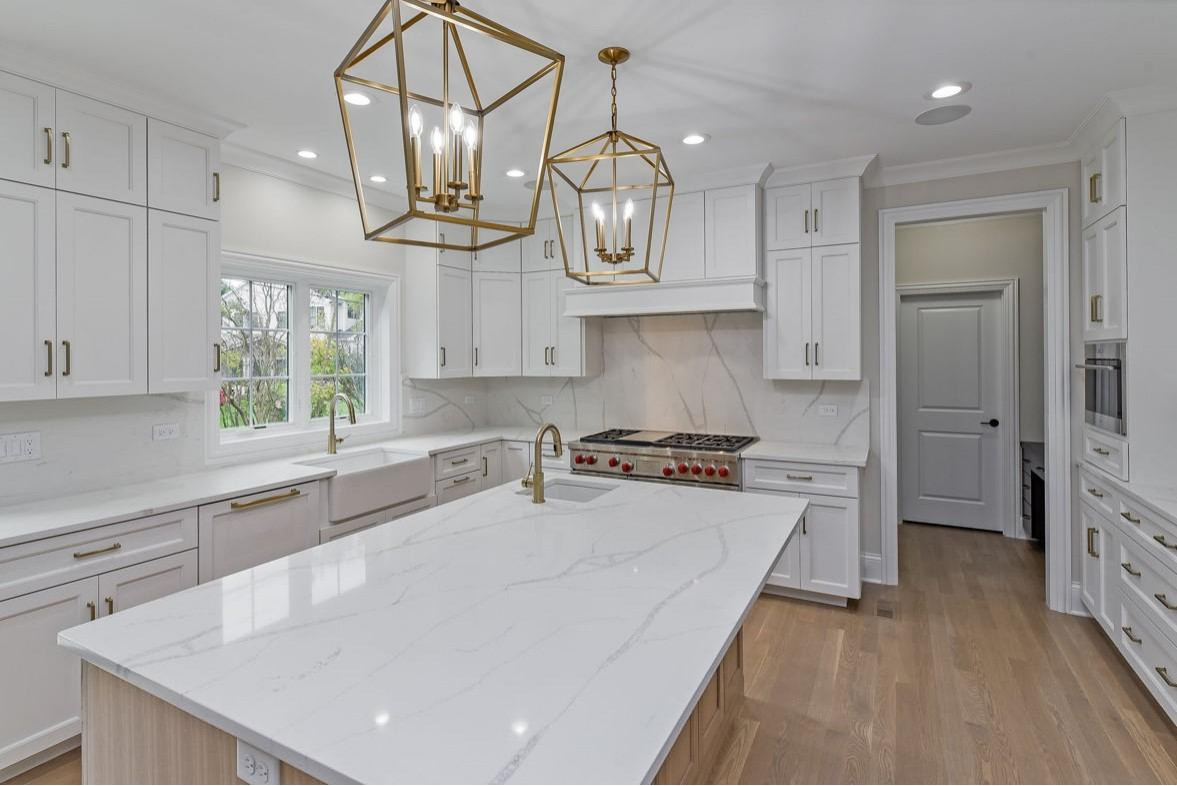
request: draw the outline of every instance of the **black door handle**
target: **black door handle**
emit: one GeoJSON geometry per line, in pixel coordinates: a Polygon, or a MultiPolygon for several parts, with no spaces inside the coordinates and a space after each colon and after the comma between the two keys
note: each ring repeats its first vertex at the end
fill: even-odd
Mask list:
{"type": "Polygon", "coordinates": [[[1000,421],[996,418],[992,418],[987,421],[981,421],[981,425],[987,425],[994,428],[1000,426],[1000,421]]]}

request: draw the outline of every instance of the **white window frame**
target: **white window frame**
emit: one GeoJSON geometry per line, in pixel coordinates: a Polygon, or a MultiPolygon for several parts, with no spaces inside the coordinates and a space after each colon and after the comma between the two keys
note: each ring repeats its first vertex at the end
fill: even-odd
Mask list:
{"type": "Polygon", "coordinates": [[[369,295],[367,320],[367,413],[357,416],[357,425],[346,425],[340,431],[362,439],[395,436],[401,432],[400,371],[400,278],[348,270],[323,265],[256,255],[234,251],[223,251],[221,277],[254,279],[288,284],[292,287],[289,311],[289,357],[290,422],[259,429],[221,429],[219,425],[219,385],[206,395],[206,454],[210,462],[253,454],[289,453],[295,448],[306,447],[308,454],[326,446],[327,418],[310,418],[310,331],[309,294],[311,287],[362,291],[369,295]]]}

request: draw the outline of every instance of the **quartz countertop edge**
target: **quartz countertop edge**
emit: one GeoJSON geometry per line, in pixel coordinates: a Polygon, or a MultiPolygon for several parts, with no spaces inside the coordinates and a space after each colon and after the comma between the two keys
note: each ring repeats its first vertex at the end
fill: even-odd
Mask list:
{"type": "Polygon", "coordinates": [[[1163,519],[1173,525],[1177,525],[1177,487],[1140,483],[1120,480],[1109,473],[1081,459],[1074,459],[1074,465],[1079,469],[1093,475],[1103,481],[1115,486],[1134,501],[1148,509],[1150,513],[1163,519]]]}
{"type": "Polygon", "coordinates": [[[869,456],[869,446],[842,446],[838,445],[794,443],[775,441],[759,441],[744,450],[740,455],[742,459],[752,459],[786,461],[802,463],[865,467],[869,456]]]}

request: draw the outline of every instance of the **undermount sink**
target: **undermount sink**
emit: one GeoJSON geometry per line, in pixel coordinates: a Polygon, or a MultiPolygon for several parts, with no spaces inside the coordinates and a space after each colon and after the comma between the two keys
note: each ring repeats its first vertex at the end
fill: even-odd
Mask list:
{"type": "MultiPolygon", "coordinates": [[[[545,482],[544,489],[545,501],[551,501],[555,500],[582,503],[591,501],[618,487],[612,484],[601,484],[584,481],[558,478],[545,482]]],[[[532,490],[526,489],[516,493],[531,496],[532,490]]]]}
{"type": "Polygon", "coordinates": [[[335,469],[337,474],[327,480],[328,518],[331,522],[340,522],[360,515],[377,511],[428,495],[433,487],[433,469],[430,457],[378,448],[298,461],[300,465],[335,469]]]}

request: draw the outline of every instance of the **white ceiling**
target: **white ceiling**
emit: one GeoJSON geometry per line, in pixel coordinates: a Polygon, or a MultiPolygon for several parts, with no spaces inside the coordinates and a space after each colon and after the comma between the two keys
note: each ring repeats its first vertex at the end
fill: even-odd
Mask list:
{"type": "MultiPolygon", "coordinates": [[[[560,150],[606,129],[608,120],[608,69],[595,59],[600,46],[619,43],[633,50],[633,60],[620,70],[620,127],[663,145],[672,171],[680,176],[761,162],[787,166],[878,153],[883,168],[1064,142],[1109,90],[1177,82],[1177,2],[1138,0],[750,0],[739,3],[692,0],[674,2],[511,0],[469,0],[470,7],[565,54],[567,62],[552,150],[560,150]],[[935,103],[923,97],[935,84],[956,79],[975,85],[962,99],[974,110],[959,122],[937,127],[917,127],[912,118],[935,103]],[[680,144],[683,133],[697,130],[712,136],[698,148],[680,144]]],[[[295,150],[311,147],[321,156],[306,166],[347,177],[348,169],[331,74],[380,4],[379,0],[4,0],[0,8],[0,62],[27,72],[49,65],[59,74],[74,72],[231,119],[242,126],[228,138],[239,145],[296,162],[295,150]]],[[[519,162],[533,177],[535,163],[519,162]]]]}

